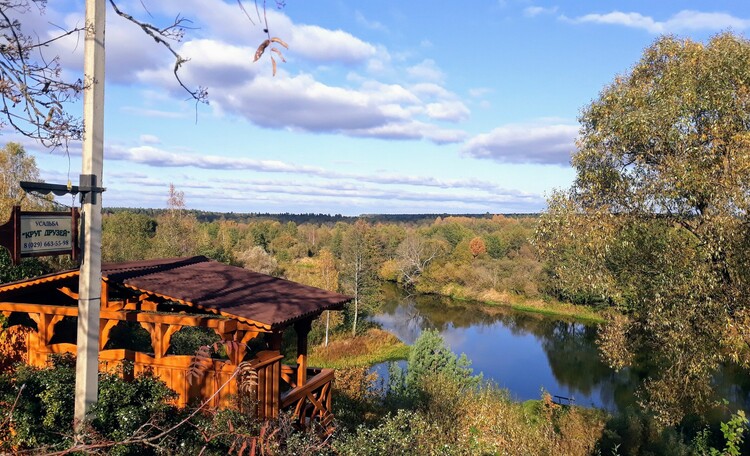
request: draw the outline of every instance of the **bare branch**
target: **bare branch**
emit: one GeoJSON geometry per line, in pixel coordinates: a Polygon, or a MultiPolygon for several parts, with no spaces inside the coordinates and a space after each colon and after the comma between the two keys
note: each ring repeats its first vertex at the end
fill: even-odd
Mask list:
{"type": "Polygon", "coordinates": [[[190,89],[180,78],[179,71],[183,64],[190,60],[183,57],[174,49],[170,40],[178,42],[182,40],[187,23],[192,22],[178,15],[172,24],[163,28],[159,28],[149,23],[141,21],[120,9],[114,0],[108,0],[116,14],[125,19],[140,27],[142,31],[155,40],[155,42],[165,47],[175,57],[175,64],[173,69],[173,73],[180,86],[197,102],[207,103],[207,92],[206,88],[200,86],[195,89],[190,89]]]}

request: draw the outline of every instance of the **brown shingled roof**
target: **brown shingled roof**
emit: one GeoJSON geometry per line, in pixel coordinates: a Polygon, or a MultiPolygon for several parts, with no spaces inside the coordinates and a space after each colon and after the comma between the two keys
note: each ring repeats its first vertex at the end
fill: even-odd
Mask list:
{"type": "Polygon", "coordinates": [[[237,316],[268,325],[274,328],[284,326],[308,316],[318,315],[326,310],[340,310],[351,297],[213,261],[201,256],[197,257],[143,261],[126,263],[106,264],[102,265],[102,275],[111,283],[121,283],[126,286],[178,300],[208,310],[213,310],[228,316],[237,316]]]}
{"type": "MultiPolygon", "coordinates": [[[[228,316],[260,323],[276,329],[308,317],[314,317],[326,310],[340,310],[351,297],[213,261],[203,256],[186,258],[161,259],[119,263],[106,263],[102,265],[102,276],[108,283],[119,284],[145,292],[154,294],[228,316]]],[[[13,289],[40,283],[39,278],[2,285],[0,289],[13,289]]],[[[69,276],[77,270],[71,270],[45,276],[43,280],[48,281],[69,276]]]]}

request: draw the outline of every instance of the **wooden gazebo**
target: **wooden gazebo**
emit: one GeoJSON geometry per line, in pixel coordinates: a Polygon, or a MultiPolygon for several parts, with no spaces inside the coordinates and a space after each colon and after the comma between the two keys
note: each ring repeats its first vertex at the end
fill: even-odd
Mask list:
{"type": "MultiPolygon", "coordinates": [[[[213,397],[211,406],[226,407],[241,394],[235,379],[215,394],[230,378],[242,361],[249,361],[258,376],[255,393],[259,418],[275,418],[280,409],[293,408],[294,416],[303,423],[316,417],[326,424],[331,420],[331,384],[335,373],[329,369],[316,369],[307,367],[307,337],[313,320],[326,310],[340,310],[350,297],[250,271],[197,256],[189,258],[166,259],[107,264],[102,265],[102,293],[100,317],[100,370],[112,370],[125,363],[133,363],[128,376],[150,370],[178,394],[178,405],[183,406],[195,400],[204,400],[213,397]],[[239,342],[226,359],[214,359],[199,382],[190,382],[188,372],[193,356],[168,354],[172,335],[185,326],[211,328],[221,339],[239,342]],[[123,322],[137,323],[150,334],[151,350],[147,352],[108,347],[111,330],[123,322]],[[282,365],[281,340],[283,331],[292,325],[297,333],[297,365],[282,365]],[[258,337],[259,352],[249,353],[247,343],[258,337]]],[[[23,324],[32,327],[27,336],[27,363],[43,367],[51,353],[76,353],[74,325],[70,321],[78,316],[78,270],[68,270],[31,279],[0,285],[0,310],[9,320],[10,325],[23,324]]]]}

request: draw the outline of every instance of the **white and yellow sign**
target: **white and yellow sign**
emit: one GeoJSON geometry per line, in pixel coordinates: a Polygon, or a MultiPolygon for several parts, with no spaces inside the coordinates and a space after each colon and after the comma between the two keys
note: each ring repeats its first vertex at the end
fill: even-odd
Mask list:
{"type": "Polygon", "coordinates": [[[20,220],[20,251],[21,255],[33,254],[41,254],[47,252],[53,252],[65,250],[70,250],[73,246],[73,238],[72,219],[69,213],[52,213],[43,215],[28,215],[22,214],[20,220]]]}

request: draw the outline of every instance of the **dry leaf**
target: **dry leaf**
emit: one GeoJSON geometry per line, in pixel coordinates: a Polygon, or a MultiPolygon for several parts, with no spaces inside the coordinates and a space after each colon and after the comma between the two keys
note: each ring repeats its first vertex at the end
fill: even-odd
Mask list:
{"type": "Polygon", "coordinates": [[[274,37],[270,39],[272,40],[270,41],[278,43],[287,49],[288,49],[288,46],[284,41],[277,37],[274,37]]]}
{"type": "Polygon", "coordinates": [[[256,51],[254,59],[254,62],[258,61],[263,54],[266,48],[267,48],[271,41],[267,39],[260,44],[260,45],[256,51]]]}

